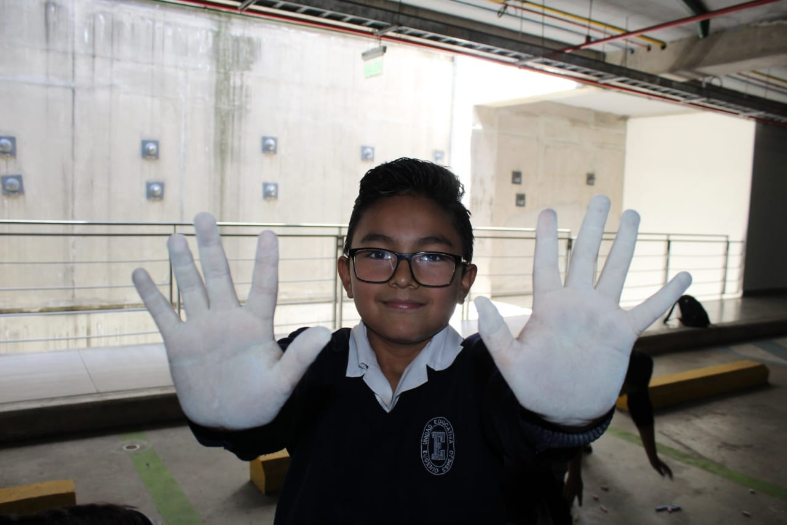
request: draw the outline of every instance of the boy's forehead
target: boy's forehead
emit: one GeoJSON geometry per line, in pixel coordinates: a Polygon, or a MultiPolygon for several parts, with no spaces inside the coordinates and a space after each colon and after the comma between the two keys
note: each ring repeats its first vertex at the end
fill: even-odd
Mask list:
{"type": "Polygon", "coordinates": [[[359,220],[355,237],[356,242],[374,240],[398,242],[431,242],[435,244],[443,244],[461,249],[461,238],[448,212],[431,199],[422,196],[398,195],[382,199],[373,205],[363,213],[359,220]]]}

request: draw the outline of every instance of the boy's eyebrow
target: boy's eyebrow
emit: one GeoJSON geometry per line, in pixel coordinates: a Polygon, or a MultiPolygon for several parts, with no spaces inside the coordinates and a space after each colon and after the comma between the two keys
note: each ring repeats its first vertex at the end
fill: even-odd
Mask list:
{"type": "MultiPolygon", "coordinates": [[[[437,244],[441,244],[453,248],[453,243],[448,238],[441,235],[432,235],[418,239],[415,244],[419,247],[437,244]]],[[[360,239],[360,243],[368,243],[376,241],[390,244],[394,244],[394,239],[389,236],[380,233],[370,232],[360,239]]]]}
{"type": "Polygon", "coordinates": [[[440,244],[445,245],[449,247],[453,247],[453,243],[447,238],[441,235],[433,235],[418,239],[416,246],[423,246],[436,244],[440,244]]]}

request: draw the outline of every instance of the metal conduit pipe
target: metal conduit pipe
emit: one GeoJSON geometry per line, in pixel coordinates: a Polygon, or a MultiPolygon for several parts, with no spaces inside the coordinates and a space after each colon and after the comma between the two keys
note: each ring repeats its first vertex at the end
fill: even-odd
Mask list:
{"type": "MultiPolygon", "coordinates": [[[[672,103],[727,115],[741,116],[734,112],[705,106],[690,102],[681,102],[666,96],[647,93],[633,89],[584,79],[565,74],[532,67],[525,64],[518,64],[460,50],[455,47],[413,41],[385,34],[379,36],[371,31],[367,32],[331,24],[317,22],[296,17],[292,17],[257,11],[239,13],[237,9],[203,0],[156,0],[165,3],[196,7],[233,13],[242,15],[282,21],[289,23],[360,36],[377,40],[383,40],[435,50],[462,56],[466,56],[507,66],[523,69],[542,74],[574,81],[575,82],[643,97],[655,100],[672,103]]],[[[787,124],[753,116],[742,116],[746,119],[787,128],[787,124]]],[[[769,2],[778,0],[768,0],[769,2]]]]}
{"type": "MultiPolygon", "coordinates": [[[[553,24],[548,24],[519,15],[511,14],[516,20],[539,25],[573,34],[577,36],[586,37],[586,34],[553,24]]],[[[588,25],[576,22],[551,15],[545,15],[539,12],[518,7],[514,7],[526,12],[541,16],[566,24],[574,25],[583,29],[588,29],[588,25]]],[[[500,17],[500,11],[495,9],[488,8],[460,0],[449,0],[455,3],[487,11],[497,13],[500,17]]],[[[638,42],[632,39],[627,42],[646,48],[649,48],[648,44],[638,42]]],[[[610,44],[624,51],[627,45],[622,44],[610,44]]],[[[603,29],[592,28],[593,31],[601,32],[605,35],[611,34],[603,29]]]]}
{"type": "MultiPolygon", "coordinates": [[[[567,24],[576,26],[597,32],[607,35],[611,26],[602,23],[592,24],[595,27],[589,27],[587,24],[594,21],[588,19],[584,21],[585,23],[564,18],[554,15],[546,14],[535,9],[531,9],[507,3],[504,3],[505,6],[529,13],[541,16],[567,24]]],[[[631,44],[650,49],[650,44],[640,42],[633,38],[629,40],[631,44]]],[[[667,45],[663,42],[660,42],[660,45],[667,45]]],[[[625,32],[624,28],[618,30],[625,32]]],[[[570,18],[582,18],[573,16],[570,18]]]]}
{"type": "Polygon", "coordinates": [[[777,2],[778,0],[757,0],[706,13],[664,23],[638,30],[625,33],[611,37],[565,48],[556,52],[558,53],[567,53],[630,37],[640,35],[647,32],[653,32],[713,18],[728,14],[777,2]]]}
{"type": "MultiPolygon", "coordinates": [[[[626,33],[626,29],[614,26],[578,15],[570,13],[557,9],[548,7],[537,3],[520,0],[518,3],[540,9],[546,12],[554,13],[565,17],[570,18],[599,27],[619,32],[626,33]]],[[[639,35],[632,35],[632,36],[663,48],[667,45],[666,42],[650,37],[639,35]]],[[[509,5],[508,0],[491,0],[509,5]]]]}
{"type": "Polygon", "coordinates": [[[773,80],[780,82],[784,84],[787,84],[787,79],[780,77],[768,74],[763,73],[758,71],[751,71],[750,73],[757,76],[773,80]]]}
{"type": "Polygon", "coordinates": [[[739,82],[769,91],[787,96],[787,87],[782,87],[761,79],[744,74],[731,74],[726,76],[739,82]]]}

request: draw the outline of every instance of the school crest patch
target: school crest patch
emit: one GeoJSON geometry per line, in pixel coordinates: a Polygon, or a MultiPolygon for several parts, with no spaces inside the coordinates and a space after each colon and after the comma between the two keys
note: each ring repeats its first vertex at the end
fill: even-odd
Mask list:
{"type": "Polygon", "coordinates": [[[446,419],[442,417],[432,418],[426,425],[421,436],[421,459],[427,471],[434,475],[442,475],[447,473],[452,467],[455,460],[455,437],[454,430],[450,422],[446,419]]]}

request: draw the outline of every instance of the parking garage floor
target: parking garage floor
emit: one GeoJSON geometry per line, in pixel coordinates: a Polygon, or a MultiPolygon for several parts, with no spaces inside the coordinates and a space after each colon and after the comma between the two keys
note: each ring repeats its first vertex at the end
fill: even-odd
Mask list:
{"type": "MultiPolygon", "coordinates": [[[[674,471],[674,480],[661,478],[650,466],[628,413],[617,411],[609,430],[584,459],[584,505],[574,508],[575,522],[591,524],[787,523],[787,395],[787,337],[775,337],[655,355],[655,376],[743,359],[765,362],[770,371],[769,385],[656,412],[656,435],[661,457],[674,471]],[[656,512],[656,506],[678,504],[682,510],[673,513],[656,512]]],[[[276,497],[263,495],[250,483],[248,465],[225,451],[201,447],[184,425],[162,426],[141,425],[118,431],[6,444],[0,450],[0,488],[49,480],[73,479],[79,503],[108,502],[132,505],[166,524],[272,524],[276,497]]],[[[743,321],[750,314],[744,313],[728,322],[743,321]]],[[[715,323],[720,318],[708,308],[715,323]]]]}

